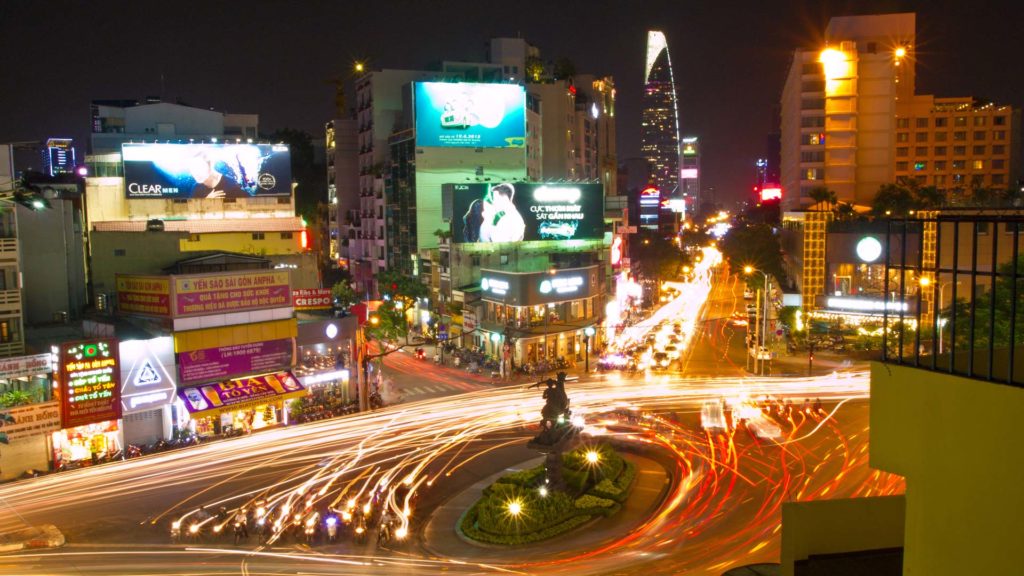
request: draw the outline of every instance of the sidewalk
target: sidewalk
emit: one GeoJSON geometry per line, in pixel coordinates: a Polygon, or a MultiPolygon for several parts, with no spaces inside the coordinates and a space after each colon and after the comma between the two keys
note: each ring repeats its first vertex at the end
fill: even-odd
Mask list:
{"type": "Polygon", "coordinates": [[[481,480],[444,503],[435,510],[424,531],[424,547],[429,553],[475,562],[501,562],[522,563],[526,558],[543,556],[546,560],[572,556],[584,550],[594,549],[607,542],[622,537],[641,525],[662,502],[669,484],[669,476],[665,469],[652,459],[624,452],[623,456],[637,466],[637,472],[632,491],[619,513],[610,518],[601,518],[569,533],[549,540],[521,546],[501,546],[482,544],[466,538],[456,529],[462,516],[480,497],[484,489],[505,474],[535,466],[543,462],[542,456],[508,468],[481,480]]]}

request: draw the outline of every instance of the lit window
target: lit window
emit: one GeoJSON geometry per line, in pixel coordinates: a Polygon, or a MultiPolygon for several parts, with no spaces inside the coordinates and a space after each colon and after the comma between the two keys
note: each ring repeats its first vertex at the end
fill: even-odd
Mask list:
{"type": "Polygon", "coordinates": [[[1006,138],[1006,132],[1001,130],[997,131],[993,131],[993,139],[996,140],[1005,140],[1006,138]]]}
{"type": "Polygon", "coordinates": [[[972,163],[972,168],[975,170],[983,170],[984,168],[984,161],[982,160],[974,160],[972,163]]]}
{"type": "Polygon", "coordinates": [[[914,170],[917,171],[921,171],[926,170],[927,166],[927,162],[921,161],[919,162],[915,162],[914,166],[914,170]]]}
{"type": "Polygon", "coordinates": [[[973,118],[973,122],[974,126],[985,126],[986,124],[986,120],[985,116],[976,116],[973,118]]]}

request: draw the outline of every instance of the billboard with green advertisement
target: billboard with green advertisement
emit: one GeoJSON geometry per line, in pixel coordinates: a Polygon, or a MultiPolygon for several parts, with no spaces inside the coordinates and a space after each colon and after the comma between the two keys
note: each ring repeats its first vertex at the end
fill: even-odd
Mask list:
{"type": "Polygon", "coordinates": [[[526,135],[525,90],[522,85],[508,84],[423,82],[415,84],[416,146],[422,147],[524,148],[526,135]]]}

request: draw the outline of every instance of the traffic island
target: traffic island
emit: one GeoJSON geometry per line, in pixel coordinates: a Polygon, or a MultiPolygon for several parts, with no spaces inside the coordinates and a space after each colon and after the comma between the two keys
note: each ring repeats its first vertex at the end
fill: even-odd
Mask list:
{"type": "Polygon", "coordinates": [[[565,486],[564,490],[550,489],[545,481],[545,464],[503,476],[484,489],[480,498],[460,519],[459,529],[465,537],[480,543],[509,546],[538,542],[559,536],[599,518],[610,517],[619,512],[629,496],[636,476],[636,466],[607,444],[598,444],[593,446],[582,446],[562,455],[562,470],[565,486]]]}
{"type": "Polygon", "coordinates": [[[47,524],[36,527],[27,528],[11,532],[0,534],[0,553],[8,553],[31,549],[55,548],[65,545],[64,535],[53,525],[47,524]]]}

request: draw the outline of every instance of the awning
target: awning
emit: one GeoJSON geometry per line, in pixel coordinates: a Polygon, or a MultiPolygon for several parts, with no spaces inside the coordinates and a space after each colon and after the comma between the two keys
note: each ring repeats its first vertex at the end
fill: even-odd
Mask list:
{"type": "Polygon", "coordinates": [[[217,415],[226,411],[244,410],[297,397],[305,396],[308,392],[290,371],[274,373],[197,386],[181,387],[177,392],[193,418],[199,418],[217,415]]]}

